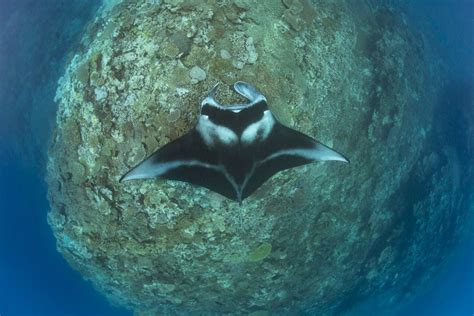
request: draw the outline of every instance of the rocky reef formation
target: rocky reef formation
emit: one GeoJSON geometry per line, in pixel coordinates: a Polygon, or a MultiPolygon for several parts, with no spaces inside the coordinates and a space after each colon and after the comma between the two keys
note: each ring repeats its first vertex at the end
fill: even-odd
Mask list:
{"type": "MultiPolygon", "coordinates": [[[[51,208],[48,219],[56,237],[58,249],[69,263],[114,303],[131,308],[139,315],[189,313],[274,315],[294,313],[323,314],[341,313],[368,296],[391,292],[386,302],[396,305],[412,294],[421,280],[430,278],[451,244],[460,236],[467,201],[460,191],[464,179],[459,169],[456,151],[448,146],[433,146],[433,106],[441,69],[430,61],[422,39],[412,34],[396,13],[384,8],[365,7],[357,1],[356,7],[342,1],[299,0],[269,1],[235,0],[125,1],[98,16],[88,29],[57,90],[58,114],[50,151],[47,178],[51,208]],[[216,82],[231,84],[237,80],[250,81],[268,97],[272,112],[285,124],[313,136],[351,158],[351,165],[321,163],[288,170],[272,178],[240,206],[210,191],[184,183],[161,180],[153,180],[118,183],[120,176],[158,148],[183,134],[195,124],[201,99],[216,82]]],[[[218,97],[223,103],[240,101],[230,91],[220,90],[218,97]]]]}

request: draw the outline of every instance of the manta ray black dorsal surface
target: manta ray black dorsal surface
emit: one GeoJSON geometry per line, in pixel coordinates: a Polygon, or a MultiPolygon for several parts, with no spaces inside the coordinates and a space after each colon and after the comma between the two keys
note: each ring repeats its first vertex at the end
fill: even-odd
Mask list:
{"type": "Polygon", "coordinates": [[[187,182],[207,188],[239,203],[251,194],[273,175],[280,171],[313,162],[330,160],[348,162],[344,156],[304,134],[284,126],[277,121],[269,109],[266,97],[250,84],[238,80],[233,87],[236,92],[248,100],[249,104],[220,105],[215,98],[216,85],[202,102],[200,115],[196,126],[186,134],[162,147],[122,177],[120,181],[158,177],[187,182]]]}

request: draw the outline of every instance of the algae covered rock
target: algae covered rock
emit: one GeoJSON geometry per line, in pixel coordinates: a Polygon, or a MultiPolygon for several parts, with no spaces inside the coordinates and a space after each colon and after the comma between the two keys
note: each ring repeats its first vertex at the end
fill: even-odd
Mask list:
{"type": "MultiPolygon", "coordinates": [[[[429,88],[437,85],[437,70],[427,68],[423,45],[390,10],[359,7],[357,13],[345,2],[299,0],[289,1],[216,0],[146,1],[125,1],[99,15],[90,26],[59,84],[56,99],[59,105],[49,157],[47,178],[51,208],[48,220],[57,239],[58,248],[69,263],[114,303],[131,308],[138,314],[213,313],[245,314],[332,313],[344,311],[363,297],[393,291],[389,301],[395,304],[416,288],[416,281],[433,274],[445,249],[423,241],[445,244],[455,239],[460,229],[462,197],[456,193],[456,155],[446,147],[436,151],[430,146],[432,103],[429,88]],[[215,83],[231,84],[242,79],[258,87],[267,97],[272,111],[282,123],[315,137],[351,158],[351,165],[320,163],[280,172],[240,205],[204,188],[162,179],[118,183],[121,175],[160,147],[194,127],[201,100],[215,83]],[[453,192],[451,203],[440,197],[447,187],[453,192]],[[416,198],[406,199],[411,187],[420,189],[416,198]],[[433,162],[438,168],[427,167],[421,161],[433,162]],[[425,262],[434,262],[431,269],[423,269],[425,262]]],[[[217,98],[224,103],[238,102],[231,90],[221,89],[217,98]]]]}

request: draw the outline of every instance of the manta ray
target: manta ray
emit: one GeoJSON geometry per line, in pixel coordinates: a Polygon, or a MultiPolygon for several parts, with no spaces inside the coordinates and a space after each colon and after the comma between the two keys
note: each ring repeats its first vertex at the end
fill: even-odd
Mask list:
{"type": "Polygon", "coordinates": [[[215,85],[201,103],[200,114],[196,126],[184,135],[160,148],[124,175],[120,181],[160,177],[165,179],[182,181],[201,186],[241,203],[271,177],[280,171],[318,161],[333,161],[350,162],[343,155],[302,133],[285,126],[278,121],[268,107],[267,98],[249,83],[238,81],[233,86],[234,91],[246,99],[249,103],[222,105],[216,100],[215,95],[218,85],[215,85]]]}

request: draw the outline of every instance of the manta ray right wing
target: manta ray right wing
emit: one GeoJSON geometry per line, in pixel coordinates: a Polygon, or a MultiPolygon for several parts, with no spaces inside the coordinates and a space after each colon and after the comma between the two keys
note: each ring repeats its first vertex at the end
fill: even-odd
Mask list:
{"type": "Polygon", "coordinates": [[[236,199],[236,192],[234,187],[225,175],[223,168],[218,163],[216,154],[210,151],[195,128],[183,136],[167,144],[158,150],[122,177],[119,181],[160,177],[166,179],[186,182],[205,187],[226,197],[232,199],[236,199]]]}
{"type": "Polygon", "coordinates": [[[307,164],[317,161],[333,161],[350,162],[344,156],[304,134],[283,125],[276,120],[271,132],[265,140],[256,147],[255,164],[255,170],[246,184],[242,194],[242,198],[246,198],[250,195],[272,176],[280,171],[307,164]]]}

